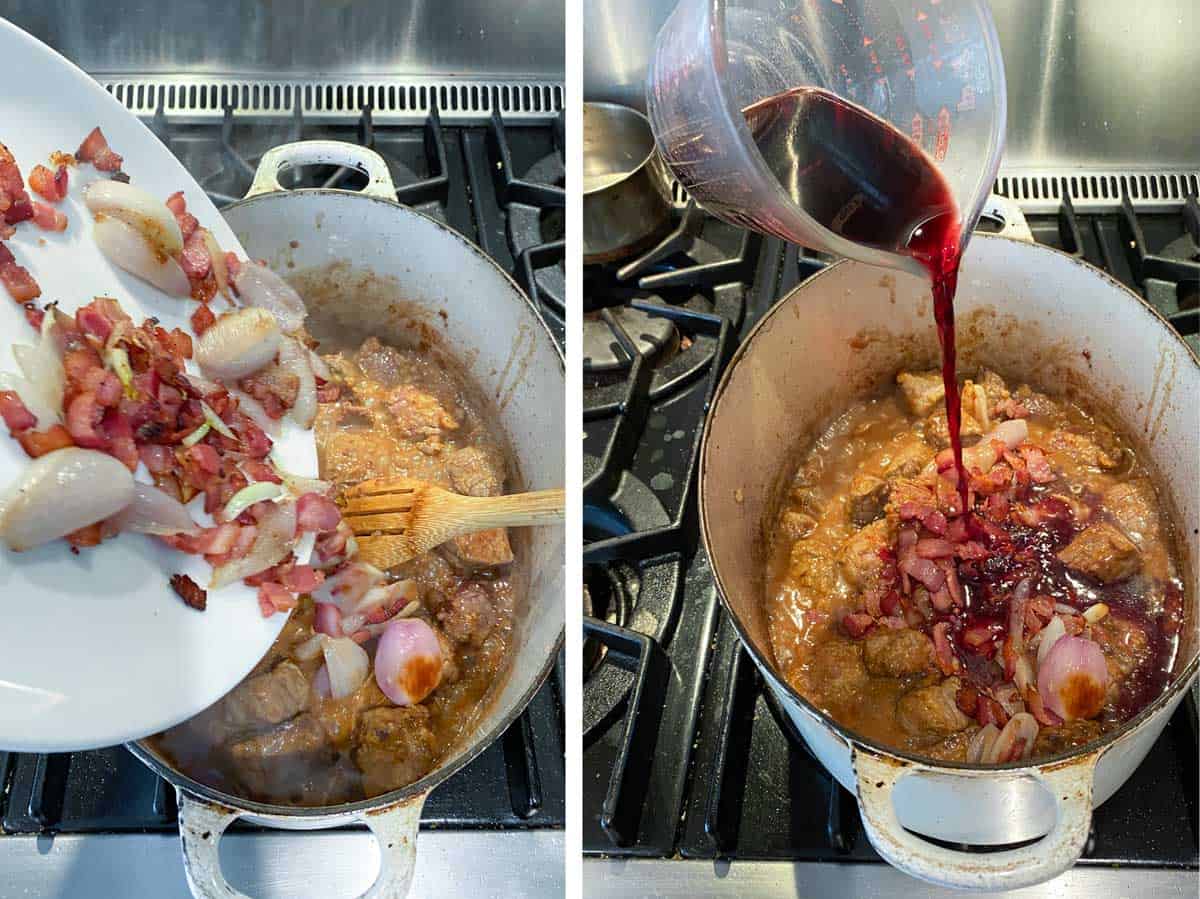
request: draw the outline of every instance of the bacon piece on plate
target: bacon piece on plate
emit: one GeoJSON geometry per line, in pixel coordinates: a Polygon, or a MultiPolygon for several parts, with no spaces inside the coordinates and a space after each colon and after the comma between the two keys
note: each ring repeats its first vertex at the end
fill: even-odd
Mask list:
{"type": "Polygon", "coordinates": [[[18,433],[16,437],[21,446],[31,458],[36,458],[58,449],[75,445],[66,428],[60,424],[55,424],[45,431],[25,430],[18,433]]]}
{"type": "Polygon", "coordinates": [[[37,423],[36,417],[30,412],[16,392],[9,390],[0,391],[0,414],[11,433],[15,433],[35,427],[37,423]]]}
{"type": "Polygon", "coordinates": [[[56,232],[65,231],[68,225],[68,217],[60,211],[43,203],[34,201],[32,205],[33,209],[33,220],[36,225],[44,230],[56,232]]]}
{"type": "Polygon", "coordinates": [[[171,575],[170,584],[174,590],[188,606],[199,611],[204,611],[206,607],[207,597],[206,591],[194,582],[189,576],[181,574],[171,575]]]}
{"type": "Polygon", "coordinates": [[[87,135],[75,154],[78,160],[92,163],[97,170],[115,172],[120,170],[123,158],[109,147],[108,143],[100,128],[96,127],[87,135]]]}
{"type": "Polygon", "coordinates": [[[197,337],[201,336],[217,319],[207,304],[202,304],[191,314],[191,323],[194,331],[197,337]]]}
{"type": "Polygon", "coordinates": [[[41,295],[41,290],[37,283],[27,269],[17,264],[13,255],[6,245],[0,242],[0,279],[14,300],[19,303],[24,303],[37,298],[41,295]]]}
{"type": "Polygon", "coordinates": [[[302,495],[297,502],[297,530],[304,531],[325,532],[335,530],[342,519],[340,510],[332,500],[319,494],[310,492],[302,495]]]}

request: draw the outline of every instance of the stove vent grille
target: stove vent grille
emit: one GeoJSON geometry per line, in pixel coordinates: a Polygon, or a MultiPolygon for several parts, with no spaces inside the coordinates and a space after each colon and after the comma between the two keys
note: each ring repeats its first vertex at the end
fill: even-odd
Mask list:
{"type": "Polygon", "coordinates": [[[564,86],[561,82],[366,78],[334,80],[277,80],[226,78],[205,76],[101,77],[97,79],[117,100],[139,116],[150,117],[160,112],[182,122],[220,119],[228,105],[237,117],[284,118],[294,115],[297,104],[306,119],[324,120],[356,119],[365,105],[371,107],[374,120],[381,125],[422,123],[435,105],[443,122],[485,121],[497,108],[507,121],[545,121],[555,118],[564,107],[564,86]]]}
{"type": "Polygon", "coordinates": [[[1179,208],[1187,197],[1200,195],[1200,172],[1194,171],[1046,170],[1001,172],[993,191],[1014,201],[1027,213],[1053,213],[1058,211],[1064,197],[1069,197],[1076,210],[1090,212],[1113,211],[1119,208],[1123,197],[1127,196],[1137,209],[1179,208]]]}

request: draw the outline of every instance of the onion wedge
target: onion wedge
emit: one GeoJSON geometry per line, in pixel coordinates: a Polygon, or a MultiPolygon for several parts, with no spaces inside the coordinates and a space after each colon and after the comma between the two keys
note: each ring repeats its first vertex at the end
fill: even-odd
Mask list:
{"type": "Polygon", "coordinates": [[[246,305],[263,309],[273,314],[284,333],[292,333],[302,326],[307,315],[305,305],[297,292],[277,274],[264,266],[249,262],[242,265],[234,281],[235,286],[241,298],[246,305]]]}
{"type": "Polygon", "coordinates": [[[112,180],[101,180],[92,183],[85,189],[84,198],[88,209],[96,216],[104,216],[119,220],[134,229],[147,241],[156,253],[162,256],[175,256],[183,250],[182,232],[174,215],[164,201],[133,185],[112,180]]]}
{"type": "Polygon", "coordinates": [[[249,552],[243,557],[229,561],[214,570],[209,589],[217,589],[263,571],[277,564],[289,555],[295,542],[296,516],[295,502],[273,504],[259,521],[256,539],[249,552]]]}
{"type": "Polygon", "coordinates": [[[134,500],[113,518],[112,522],[119,530],[157,535],[188,534],[195,533],[200,529],[198,524],[192,520],[185,506],[173,497],[151,485],[134,482],[134,500]]]}
{"type": "Polygon", "coordinates": [[[103,254],[115,265],[153,285],[167,294],[178,297],[191,297],[191,287],[186,275],[177,261],[170,256],[161,254],[134,228],[119,219],[105,217],[95,222],[93,229],[93,238],[103,254]]]}

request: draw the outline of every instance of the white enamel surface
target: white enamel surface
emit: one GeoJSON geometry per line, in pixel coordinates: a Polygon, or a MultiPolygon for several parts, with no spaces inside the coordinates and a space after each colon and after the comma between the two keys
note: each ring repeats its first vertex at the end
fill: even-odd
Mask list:
{"type": "MultiPolygon", "coordinates": [[[[769,668],[771,655],[761,614],[762,561],[758,546],[761,522],[780,473],[794,465],[794,449],[810,440],[828,417],[858,396],[890,380],[900,365],[927,365],[938,358],[927,287],[915,278],[843,262],[810,280],[771,313],[737,359],[716,401],[705,447],[701,501],[706,540],[724,596],[756,652],[752,653],[787,712],[818,759],[849,790],[858,794],[851,744],[814,711],[800,703],[769,668]],[[750,421],[777,423],[771,428],[745,426],[750,421]]],[[[1198,429],[1194,400],[1200,393],[1200,374],[1190,354],[1159,320],[1107,276],[1044,247],[976,235],[965,257],[956,305],[962,365],[988,364],[1009,376],[1021,373],[1036,384],[1071,383],[1117,414],[1159,469],[1185,535],[1200,527],[1200,456],[1194,447],[1198,429]]],[[[970,772],[928,766],[926,774],[907,774],[903,788],[886,783],[900,824],[952,842],[1004,843],[1048,833],[1060,813],[1074,817],[1071,834],[1084,824],[1081,807],[1052,809],[1028,771],[970,772]]],[[[996,870],[945,855],[912,852],[900,834],[880,832],[876,847],[894,864],[920,877],[978,889],[1012,887],[1047,879],[1073,863],[1075,841],[1064,839],[1053,854],[1043,840],[1017,861],[1024,873],[996,870]],[[931,856],[944,860],[940,869],[928,865],[931,856]]],[[[1097,760],[1091,794],[1092,806],[1106,801],[1132,773],[1161,733],[1195,673],[1173,685],[1167,703],[1105,747],[1097,760]]],[[[1184,575],[1194,596],[1199,577],[1195,538],[1185,541],[1184,575]]],[[[1182,671],[1197,655],[1194,615],[1175,670],[1182,671]]]]}
{"type": "MultiPolygon", "coordinates": [[[[285,621],[283,615],[262,619],[253,590],[240,584],[210,594],[207,612],[188,609],[169,587],[168,576],[179,571],[206,585],[210,569],[201,559],[172,551],[148,536],[125,535],[74,556],[62,542],[19,555],[0,549],[0,599],[4,606],[5,651],[0,656],[0,748],[53,752],[109,745],[149,734],[194,715],[232,688],[262,656],[285,621]]],[[[225,248],[243,254],[231,231],[176,158],[140,123],[85,74],[44,46],[0,19],[0,55],[9,71],[20,74],[0,96],[1,140],[11,148],[24,175],[56,149],[73,152],[92,127],[99,125],[135,183],[163,199],[182,188],[190,209],[225,248]]],[[[188,326],[194,302],[170,298],[110,265],[93,245],[81,187],[99,175],[87,164],[71,170],[70,196],[58,206],[71,220],[64,234],[47,233],[27,221],[8,245],[41,285],[43,302],[54,298],[70,312],[101,294],[116,297],[136,320],[156,315],[167,328],[188,326]]],[[[11,342],[33,342],[34,334],[18,306],[0,289],[0,371],[15,371],[11,342]]],[[[314,475],[317,465],[311,434],[289,429],[280,443],[290,470],[314,475]]],[[[0,484],[8,484],[28,461],[20,447],[0,428],[0,484]]]]}

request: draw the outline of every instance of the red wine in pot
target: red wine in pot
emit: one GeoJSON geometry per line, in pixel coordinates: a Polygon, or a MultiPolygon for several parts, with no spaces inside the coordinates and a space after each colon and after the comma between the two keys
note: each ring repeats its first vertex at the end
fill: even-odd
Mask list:
{"type": "Polygon", "coordinates": [[[961,461],[960,404],[957,382],[953,305],[960,259],[960,219],[951,191],[933,162],[915,143],[887,122],[825,90],[806,87],[786,91],[750,105],[743,112],[759,151],[793,201],[824,227],[854,242],[913,257],[929,271],[933,287],[934,309],[941,349],[949,432],[954,453],[960,496],[965,509],[967,480],[961,461]]]}

